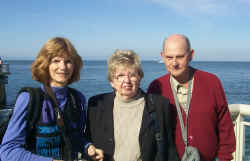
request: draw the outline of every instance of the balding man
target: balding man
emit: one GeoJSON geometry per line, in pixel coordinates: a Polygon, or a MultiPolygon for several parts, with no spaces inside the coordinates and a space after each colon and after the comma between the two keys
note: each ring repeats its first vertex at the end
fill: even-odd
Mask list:
{"type": "Polygon", "coordinates": [[[194,52],[187,37],[179,34],[174,34],[165,39],[161,56],[169,73],[162,76],[151,83],[148,89],[148,93],[156,93],[164,96],[169,99],[173,109],[173,113],[176,119],[174,127],[175,129],[175,141],[179,157],[182,158],[185,150],[185,143],[182,134],[182,130],[184,134],[186,132],[181,129],[180,117],[182,117],[184,124],[184,129],[187,128],[187,145],[197,148],[199,152],[201,161],[214,161],[217,157],[221,161],[227,161],[232,160],[232,154],[235,150],[235,136],[233,126],[228,107],[224,91],[220,80],[213,74],[192,68],[189,64],[193,58],[194,52]],[[180,110],[180,114],[178,117],[178,106],[180,110]]]}

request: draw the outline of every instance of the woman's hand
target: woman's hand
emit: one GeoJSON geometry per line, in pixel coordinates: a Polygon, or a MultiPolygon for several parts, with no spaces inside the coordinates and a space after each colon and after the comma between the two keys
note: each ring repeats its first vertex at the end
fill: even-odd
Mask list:
{"type": "Polygon", "coordinates": [[[95,146],[91,144],[88,148],[87,153],[88,151],[88,156],[90,157],[95,161],[103,161],[104,155],[104,154],[103,150],[95,148],[95,146]]]}

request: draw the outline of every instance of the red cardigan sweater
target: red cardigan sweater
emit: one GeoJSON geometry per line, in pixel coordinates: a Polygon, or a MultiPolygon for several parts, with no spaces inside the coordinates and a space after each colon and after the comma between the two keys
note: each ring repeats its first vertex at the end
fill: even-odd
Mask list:
{"type": "MultiPolygon", "coordinates": [[[[235,150],[236,145],[235,140],[235,136],[231,117],[229,111],[228,106],[223,88],[221,83],[219,79],[213,74],[198,70],[195,69],[194,78],[193,90],[189,109],[188,122],[188,144],[198,148],[202,161],[214,161],[217,156],[220,161],[228,161],[232,159],[232,154],[235,150]]],[[[173,108],[173,113],[175,116],[175,141],[179,157],[183,156],[184,150],[185,145],[182,138],[180,125],[177,113],[174,99],[170,83],[170,76],[171,75],[167,74],[153,81],[149,86],[148,93],[155,93],[160,94],[164,96],[169,99],[171,104],[173,108]]],[[[185,113],[182,109],[182,114],[185,122],[186,117],[185,113]]]]}

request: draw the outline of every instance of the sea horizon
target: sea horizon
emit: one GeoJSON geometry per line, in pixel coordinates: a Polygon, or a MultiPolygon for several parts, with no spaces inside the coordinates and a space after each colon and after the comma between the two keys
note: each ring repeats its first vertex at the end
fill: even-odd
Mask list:
{"type": "MultiPolygon", "coordinates": [[[[249,73],[250,66],[250,62],[230,61],[192,61],[190,65],[195,68],[212,73],[218,76],[222,83],[229,103],[237,103],[250,104],[250,88],[249,84],[250,80],[250,71],[249,73]]],[[[107,60],[84,60],[84,64],[81,73],[81,77],[79,81],[71,85],[84,93],[87,98],[96,94],[106,92],[113,91],[107,78],[107,60]]],[[[24,86],[37,86],[40,84],[33,80],[30,68],[33,60],[7,60],[9,67],[10,75],[8,75],[8,83],[6,86],[8,97],[8,101],[11,102],[14,100],[19,89],[24,86]]],[[[154,60],[142,60],[142,66],[144,73],[144,77],[141,83],[141,88],[146,91],[150,83],[155,79],[167,73],[164,63],[159,63],[154,60]]]]}
{"type": "MultiPolygon", "coordinates": [[[[222,60],[224,61],[220,60],[194,60],[191,62],[230,62],[228,63],[235,62],[241,62],[250,63],[250,60],[222,60]]],[[[36,59],[4,59],[3,61],[5,62],[14,61],[33,61],[36,59]]],[[[141,61],[148,62],[146,61],[150,62],[153,61],[151,62],[156,62],[162,59],[151,59],[153,60],[147,59],[141,59],[141,61]]],[[[83,61],[106,61],[108,60],[102,59],[83,59],[83,61]]]]}

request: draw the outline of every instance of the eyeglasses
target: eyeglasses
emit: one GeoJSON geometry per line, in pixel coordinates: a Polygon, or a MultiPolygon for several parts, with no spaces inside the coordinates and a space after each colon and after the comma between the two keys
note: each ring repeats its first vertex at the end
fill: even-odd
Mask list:
{"type": "Polygon", "coordinates": [[[127,75],[121,74],[117,74],[119,75],[115,76],[115,79],[120,82],[124,82],[124,81],[127,77],[130,81],[135,82],[139,79],[138,76],[138,74],[136,73],[131,73],[127,75]]]}

